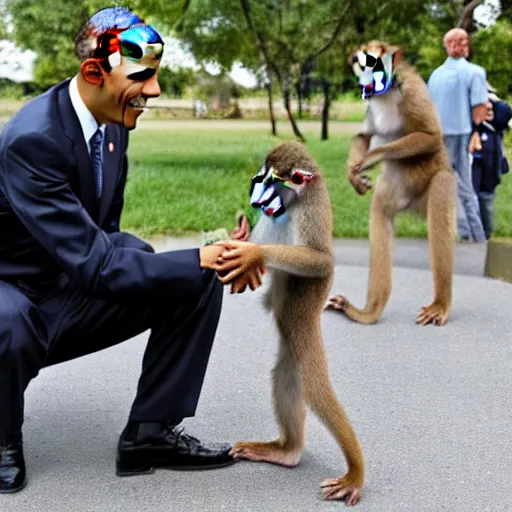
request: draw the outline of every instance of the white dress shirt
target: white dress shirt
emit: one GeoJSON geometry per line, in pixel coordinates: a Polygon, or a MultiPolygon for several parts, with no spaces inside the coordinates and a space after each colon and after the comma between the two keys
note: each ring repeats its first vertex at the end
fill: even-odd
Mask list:
{"type": "Polygon", "coordinates": [[[90,144],[90,140],[99,127],[102,131],[104,136],[106,125],[104,124],[99,126],[97,122],[83,101],[78,90],[77,80],[77,76],[74,76],[69,85],[69,90],[71,102],[79,120],[90,156],[91,149],[90,144]]]}

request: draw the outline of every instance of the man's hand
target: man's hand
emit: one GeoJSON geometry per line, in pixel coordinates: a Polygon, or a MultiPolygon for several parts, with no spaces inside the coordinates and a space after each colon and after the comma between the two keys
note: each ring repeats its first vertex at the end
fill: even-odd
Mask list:
{"type": "Polygon", "coordinates": [[[203,268],[213,269],[216,270],[219,262],[219,258],[223,251],[223,248],[217,245],[212,244],[207,246],[201,247],[199,249],[200,263],[200,267],[203,268]]]}
{"type": "Polygon", "coordinates": [[[227,240],[229,241],[225,241],[217,242],[214,246],[222,248],[222,252],[214,268],[217,272],[221,281],[225,284],[230,283],[234,279],[252,269],[264,268],[264,261],[262,249],[260,245],[248,242],[227,240]]]}
{"type": "Polygon", "coordinates": [[[472,153],[476,151],[481,151],[482,147],[480,135],[479,133],[475,131],[472,135],[469,142],[468,149],[470,153],[472,153]]]}

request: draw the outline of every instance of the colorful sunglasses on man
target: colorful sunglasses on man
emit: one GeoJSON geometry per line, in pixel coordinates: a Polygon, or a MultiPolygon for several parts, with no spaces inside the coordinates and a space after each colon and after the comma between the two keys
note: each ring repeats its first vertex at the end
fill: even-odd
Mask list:
{"type": "Polygon", "coordinates": [[[101,11],[91,19],[90,34],[90,39],[95,49],[92,56],[106,63],[107,69],[114,68],[123,65],[128,78],[134,80],[146,80],[156,73],[162,58],[164,43],[158,32],[150,25],[145,24],[143,20],[133,13],[123,8],[114,8],[101,11]]]}

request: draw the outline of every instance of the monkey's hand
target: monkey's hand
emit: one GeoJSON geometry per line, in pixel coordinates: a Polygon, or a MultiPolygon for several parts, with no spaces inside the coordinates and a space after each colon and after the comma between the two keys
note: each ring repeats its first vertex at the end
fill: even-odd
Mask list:
{"type": "Polygon", "coordinates": [[[359,195],[363,195],[372,188],[371,180],[369,176],[361,174],[362,170],[361,165],[350,165],[348,171],[348,175],[349,181],[353,187],[359,195]]]}
{"type": "Polygon", "coordinates": [[[377,164],[383,159],[383,155],[379,147],[377,147],[367,153],[364,159],[361,164],[360,169],[360,173],[373,167],[377,164]]]}
{"type": "Polygon", "coordinates": [[[224,249],[217,261],[215,269],[217,272],[221,281],[225,284],[229,283],[235,278],[246,272],[253,267],[259,268],[264,266],[264,258],[263,251],[260,245],[248,242],[228,240],[219,242],[215,245],[221,245],[224,249]]]}
{"type": "Polygon", "coordinates": [[[249,223],[246,215],[241,215],[238,222],[238,226],[233,229],[230,234],[230,238],[233,240],[249,241],[250,233],[249,223]]]}
{"type": "MultiPolygon", "coordinates": [[[[247,286],[253,291],[260,287],[262,283],[262,277],[266,270],[264,266],[257,265],[250,268],[244,273],[234,278],[231,282],[231,294],[242,293],[246,290],[247,286]]],[[[222,278],[219,275],[219,277],[222,282],[222,278]]]]}

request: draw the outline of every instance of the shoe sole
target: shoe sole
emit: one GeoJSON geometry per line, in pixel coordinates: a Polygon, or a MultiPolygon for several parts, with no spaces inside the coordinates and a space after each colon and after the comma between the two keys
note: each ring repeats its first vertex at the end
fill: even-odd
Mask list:
{"type": "Polygon", "coordinates": [[[172,470],[179,471],[198,471],[203,470],[216,469],[226,467],[235,464],[238,460],[225,461],[227,462],[211,465],[185,466],[154,466],[147,468],[122,468],[116,467],[116,475],[121,477],[142,475],[147,474],[152,474],[158,469],[172,470]]]}
{"type": "Polygon", "coordinates": [[[27,484],[27,480],[25,479],[19,487],[15,489],[9,490],[0,490],[0,494],[13,494],[20,491],[25,488],[26,484],[27,484]]]}

